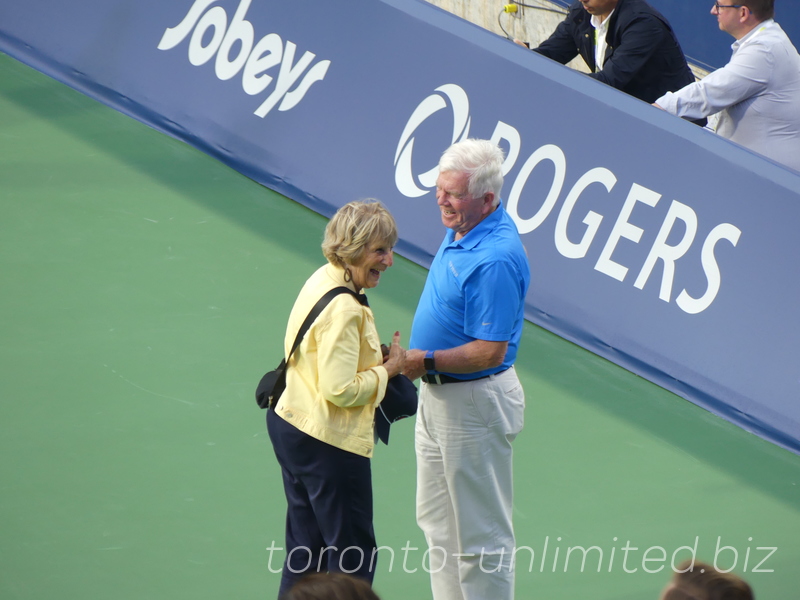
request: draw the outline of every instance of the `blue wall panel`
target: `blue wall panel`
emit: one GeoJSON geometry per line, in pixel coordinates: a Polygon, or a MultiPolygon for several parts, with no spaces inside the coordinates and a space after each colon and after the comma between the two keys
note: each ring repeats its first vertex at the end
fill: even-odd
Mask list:
{"type": "Polygon", "coordinates": [[[68,9],[55,0],[0,3],[0,49],[156,128],[197,146],[254,179],[328,216],[350,199],[380,197],[396,216],[401,232],[400,252],[426,266],[444,235],[432,189],[438,155],[453,141],[468,136],[496,139],[508,152],[503,200],[517,222],[530,258],[533,276],[525,314],[531,320],[786,448],[800,453],[800,324],[795,306],[800,295],[799,267],[800,175],[418,0],[297,0],[265,3],[246,0],[139,0],[75,0],[68,9]]]}

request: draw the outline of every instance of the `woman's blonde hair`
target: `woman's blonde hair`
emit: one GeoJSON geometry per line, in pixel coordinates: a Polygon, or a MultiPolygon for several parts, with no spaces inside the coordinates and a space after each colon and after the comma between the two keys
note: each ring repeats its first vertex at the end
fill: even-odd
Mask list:
{"type": "Polygon", "coordinates": [[[393,217],[380,201],[373,199],[350,202],[339,209],[326,226],[322,249],[324,255],[331,264],[344,268],[346,264],[353,265],[358,263],[369,244],[374,243],[394,247],[397,240],[397,228],[393,217]]]}

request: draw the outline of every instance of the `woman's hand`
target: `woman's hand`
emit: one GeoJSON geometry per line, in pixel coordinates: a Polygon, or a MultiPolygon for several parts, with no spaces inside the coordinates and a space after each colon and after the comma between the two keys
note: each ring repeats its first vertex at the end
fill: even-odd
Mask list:
{"type": "Polygon", "coordinates": [[[405,367],[406,357],[406,352],[400,345],[400,333],[396,331],[393,337],[391,346],[387,355],[384,356],[384,366],[388,372],[389,378],[391,378],[401,373],[405,367]]]}

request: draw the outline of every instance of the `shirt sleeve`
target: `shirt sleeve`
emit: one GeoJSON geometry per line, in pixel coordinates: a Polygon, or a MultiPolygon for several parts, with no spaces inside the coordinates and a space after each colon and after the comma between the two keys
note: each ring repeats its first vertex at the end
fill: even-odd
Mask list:
{"type": "Polygon", "coordinates": [[[465,307],[465,332],[468,336],[485,341],[510,341],[513,336],[515,326],[519,318],[523,295],[520,288],[522,278],[511,261],[496,261],[482,266],[473,273],[464,285],[465,307]]]}
{"type": "Polygon", "coordinates": [[[572,13],[570,13],[557,27],[553,34],[532,51],[547,57],[564,65],[578,55],[578,50],[574,41],[573,32],[576,27],[572,13]]]}
{"type": "Polygon", "coordinates": [[[649,15],[643,15],[630,23],[622,33],[619,45],[614,50],[612,55],[604,64],[602,70],[589,74],[589,76],[617,89],[623,89],[642,69],[662,43],[667,33],[665,26],[660,20],[649,15]]]}
{"type": "Polygon", "coordinates": [[[359,371],[359,365],[363,366],[371,357],[362,356],[365,345],[380,354],[380,341],[370,339],[362,340],[362,322],[363,316],[360,309],[352,310],[338,310],[317,333],[317,360],[319,391],[326,400],[340,407],[362,406],[367,404],[379,402],[384,396],[389,374],[381,364],[371,366],[359,371]]]}
{"type": "Polygon", "coordinates": [[[675,92],[669,92],[655,102],[667,112],[680,117],[697,118],[705,117],[743,101],[757,94],[765,89],[770,79],[774,63],[772,53],[762,44],[752,43],[737,51],[727,65],[711,73],[701,80],[691,84],[675,92]]]}

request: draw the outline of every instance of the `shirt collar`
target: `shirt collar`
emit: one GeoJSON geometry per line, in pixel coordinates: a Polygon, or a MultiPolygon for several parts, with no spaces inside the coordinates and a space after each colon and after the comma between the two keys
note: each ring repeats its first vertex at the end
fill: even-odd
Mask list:
{"type": "Polygon", "coordinates": [[[608,15],[604,21],[600,22],[598,17],[596,15],[592,15],[590,21],[591,25],[596,29],[603,32],[607,31],[611,18],[613,14],[616,9],[613,9],[608,15]]]}
{"type": "Polygon", "coordinates": [[[482,239],[495,228],[501,219],[504,211],[501,201],[495,210],[486,217],[464,236],[459,240],[455,240],[455,231],[448,229],[447,237],[449,245],[456,245],[466,249],[472,249],[479,244],[482,239]]]}
{"type": "Polygon", "coordinates": [[[339,286],[346,287],[357,294],[356,300],[361,304],[365,306],[369,306],[367,298],[364,293],[357,293],[352,280],[345,280],[345,272],[343,268],[329,262],[326,266],[327,267],[326,271],[329,277],[339,286]]]}
{"type": "Polygon", "coordinates": [[[730,46],[735,51],[743,44],[750,40],[757,35],[767,27],[774,23],[774,19],[770,18],[760,23],[744,36],[738,40],[737,40],[730,46]]]}

